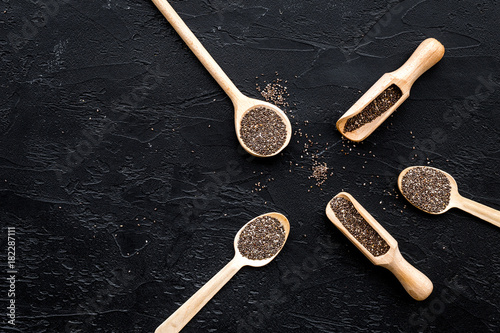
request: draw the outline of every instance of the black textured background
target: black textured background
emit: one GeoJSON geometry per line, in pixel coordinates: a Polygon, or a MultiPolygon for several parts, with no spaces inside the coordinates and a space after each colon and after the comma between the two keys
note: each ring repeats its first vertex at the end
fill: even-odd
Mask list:
{"type": "MultiPolygon", "coordinates": [[[[277,0],[273,1],[176,1],[172,4],[238,87],[248,96],[261,97],[255,87],[279,78],[287,81],[289,114],[297,132],[281,156],[258,161],[241,152],[235,135],[230,101],[150,1],[2,0],[0,6],[0,135],[0,201],[2,272],[6,270],[6,226],[17,227],[17,319],[15,328],[5,323],[7,317],[2,313],[2,332],[151,332],[232,258],[234,234],[249,219],[269,211],[283,212],[291,222],[291,234],[281,254],[265,268],[243,268],[185,328],[185,332],[490,332],[500,332],[500,229],[456,209],[436,217],[409,206],[396,189],[396,177],[404,167],[428,163],[454,174],[463,195],[500,209],[500,129],[499,1],[368,1],[277,0]],[[413,301],[390,272],[372,265],[324,216],[325,204],[342,189],[354,195],[398,241],[404,256],[434,282],[434,293],[424,302],[413,301]],[[344,143],[333,124],[383,73],[397,69],[426,37],[436,37],[446,48],[445,58],[416,81],[409,98],[387,122],[362,144],[344,143]],[[332,174],[320,188],[310,179],[312,160],[302,149],[309,138],[332,174]],[[259,180],[264,189],[253,192],[259,180]]],[[[7,307],[6,282],[2,277],[1,308],[7,307]]]]}

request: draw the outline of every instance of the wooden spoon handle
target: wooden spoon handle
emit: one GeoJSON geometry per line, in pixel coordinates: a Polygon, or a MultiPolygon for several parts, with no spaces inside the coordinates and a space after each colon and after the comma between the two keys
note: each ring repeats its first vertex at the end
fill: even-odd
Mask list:
{"type": "Polygon", "coordinates": [[[234,84],[224,72],[184,22],[166,0],[152,0],[153,2],[160,11],[199,60],[235,104],[243,96],[234,84]]]}
{"type": "Polygon", "coordinates": [[[460,203],[459,208],[473,215],[493,224],[494,226],[500,227],[500,211],[494,209],[474,201],[463,197],[461,197],[459,201],[460,203]]]}
{"type": "Polygon", "coordinates": [[[199,311],[235,274],[242,266],[236,259],[233,259],[220,271],[191,297],[156,329],[155,333],[179,332],[199,311]]]}
{"type": "Polygon", "coordinates": [[[398,69],[391,74],[396,78],[395,82],[403,92],[403,93],[409,90],[417,78],[421,76],[426,71],[438,62],[440,61],[443,56],[445,51],[444,47],[440,42],[433,38],[428,38],[422,42],[407,61],[398,69]]]}
{"type": "Polygon", "coordinates": [[[420,271],[413,266],[404,259],[401,254],[399,248],[396,248],[392,262],[383,266],[390,270],[398,279],[410,296],[419,301],[426,299],[431,293],[433,289],[433,285],[430,279],[420,271]]]}

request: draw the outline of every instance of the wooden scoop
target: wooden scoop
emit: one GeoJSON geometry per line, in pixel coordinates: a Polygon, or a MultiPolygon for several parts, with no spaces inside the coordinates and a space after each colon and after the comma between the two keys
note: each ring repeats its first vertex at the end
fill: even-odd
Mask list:
{"type": "MultiPolygon", "coordinates": [[[[438,212],[429,212],[415,205],[414,206],[431,214],[441,214],[454,207],[465,211],[490,223],[500,228],[500,211],[494,209],[464,197],[459,194],[458,190],[458,186],[454,178],[449,174],[439,169],[425,166],[425,168],[433,169],[443,174],[449,180],[451,188],[449,204],[444,209],[438,212]]],[[[416,166],[412,167],[409,167],[401,172],[398,178],[398,187],[401,192],[409,202],[413,204],[405,195],[403,191],[403,185],[402,181],[407,172],[414,168],[420,167],[422,166],[416,166]]]]}
{"type": "Polygon", "coordinates": [[[409,96],[411,87],[418,77],[434,65],[443,57],[445,50],[442,44],[434,38],[428,38],[422,42],[408,60],[397,70],[383,75],[337,122],[336,126],[343,136],[352,141],[358,142],[363,140],[367,137],[387,119],[409,96]],[[348,119],[360,113],[377,97],[391,85],[396,85],[401,91],[402,95],[396,103],[386,111],[375,119],[350,132],[345,132],[344,128],[348,119]]]}
{"type": "Polygon", "coordinates": [[[247,266],[260,267],[266,265],[272,261],[280,251],[287,239],[290,229],[290,224],[286,217],[279,213],[273,212],[258,216],[247,223],[239,230],[235,237],[234,241],[235,255],[233,259],[209,281],[190,298],[156,329],[154,333],[179,332],[199,311],[243,266],[247,266]],[[238,248],[238,242],[242,231],[247,225],[256,219],[265,216],[275,218],[280,221],[285,231],[285,239],[281,247],[273,257],[261,260],[252,260],[242,256],[238,248]]]}
{"type": "Polygon", "coordinates": [[[369,251],[351,234],[337,217],[331,207],[329,202],[326,207],[326,214],[332,223],[361,251],[373,264],[381,266],[389,270],[394,274],[411,297],[419,301],[426,299],[431,293],[433,289],[433,284],[429,278],[405,260],[402,256],[398,247],[397,241],[368,213],[351,195],[345,192],[341,192],[334,197],[342,197],[352,202],[355,208],[365,220],[382,238],[390,247],[386,253],[379,256],[375,256],[369,251]]]}
{"type": "Polygon", "coordinates": [[[244,149],[249,153],[258,157],[268,157],[276,155],[284,149],[290,141],[292,132],[290,121],[283,111],[271,103],[247,97],[243,95],[215,61],[171,6],[166,0],[152,0],[153,2],[199,60],[230,98],[233,104],[235,112],[235,126],[237,138],[244,149]],[[266,155],[262,155],[254,151],[243,142],[240,136],[241,121],[245,113],[250,110],[261,106],[273,110],[282,120],[286,127],[286,138],[282,146],[272,154],[266,155]]]}

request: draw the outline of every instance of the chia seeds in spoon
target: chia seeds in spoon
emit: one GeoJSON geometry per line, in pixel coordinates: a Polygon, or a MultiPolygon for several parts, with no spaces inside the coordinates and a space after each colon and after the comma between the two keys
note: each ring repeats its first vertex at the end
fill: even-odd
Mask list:
{"type": "Polygon", "coordinates": [[[255,219],[244,228],[240,234],[237,246],[240,253],[245,257],[252,260],[261,260],[270,258],[277,254],[285,242],[285,232],[284,228],[278,219],[268,216],[264,216],[255,219]]]}
{"type": "Polygon", "coordinates": [[[337,218],[353,237],[357,240],[375,257],[383,255],[389,251],[390,247],[387,243],[359,213],[356,209],[351,201],[342,197],[337,197],[331,200],[330,205],[337,218]]]}
{"type": "Polygon", "coordinates": [[[257,107],[248,111],[242,118],[240,132],[240,137],[247,147],[251,149],[255,153],[266,156],[271,155],[278,151],[284,145],[287,135],[286,126],[281,117],[272,109],[264,107],[257,107]]]}
{"type": "Polygon", "coordinates": [[[394,105],[402,97],[402,93],[399,87],[393,84],[386,89],[369,104],[359,113],[348,119],[345,124],[344,132],[351,132],[361,127],[366,124],[371,122],[384,113],[394,105]]]}
{"type": "Polygon", "coordinates": [[[436,169],[424,167],[417,167],[409,170],[403,177],[401,182],[403,195],[415,206],[422,210],[433,213],[438,213],[444,210],[448,205],[450,200],[451,186],[449,181],[445,174],[436,169]]]}

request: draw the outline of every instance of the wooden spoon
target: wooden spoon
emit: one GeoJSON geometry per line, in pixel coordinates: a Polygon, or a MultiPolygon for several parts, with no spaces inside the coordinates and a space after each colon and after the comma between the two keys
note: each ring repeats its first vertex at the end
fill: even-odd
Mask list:
{"type": "Polygon", "coordinates": [[[190,298],[156,329],[154,333],[179,332],[199,311],[242,267],[247,266],[260,267],[266,265],[272,261],[280,251],[287,239],[290,229],[290,225],[288,219],[280,213],[273,212],[258,216],[247,223],[239,230],[235,237],[234,241],[235,255],[233,259],[209,281],[190,298]],[[238,243],[242,230],[250,223],[256,219],[265,216],[276,218],[281,223],[285,231],[285,239],[281,247],[273,257],[261,260],[252,260],[245,257],[241,254],[238,248],[238,243]]]}
{"type": "Polygon", "coordinates": [[[243,95],[215,61],[204,47],[171,6],[166,0],[152,0],[153,2],[199,60],[230,98],[233,104],[235,111],[235,127],[237,137],[240,143],[247,152],[258,157],[268,157],[276,155],[284,149],[290,141],[292,132],[291,128],[291,124],[284,112],[274,105],[270,103],[256,99],[250,98],[243,95]],[[286,138],[281,148],[268,155],[263,155],[254,151],[244,143],[240,136],[241,121],[246,112],[257,107],[264,107],[274,111],[281,119],[286,127],[286,138]]]}
{"type": "Polygon", "coordinates": [[[355,208],[365,220],[382,238],[390,247],[386,253],[379,256],[375,256],[369,251],[351,234],[337,217],[331,207],[330,202],[326,205],[326,214],[330,220],[374,265],[381,266],[389,270],[394,274],[411,297],[419,301],[426,299],[431,293],[433,289],[433,284],[429,278],[405,260],[402,256],[398,247],[397,241],[368,213],[349,193],[341,192],[333,198],[342,197],[352,202],[355,208]]]}
{"type": "Polygon", "coordinates": [[[451,188],[449,204],[444,209],[438,212],[433,212],[427,211],[415,205],[414,206],[430,214],[441,214],[447,211],[451,208],[458,208],[484,220],[500,228],[500,211],[494,209],[459,195],[458,186],[454,178],[449,174],[437,168],[429,167],[413,166],[415,167],[409,167],[401,172],[398,178],[398,185],[399,189],[405,198],[413,204],[405,194],[403,191],[403,185],[402,181],[407,172],[415,168],[429,168],[441,173],[449,180],[451,188]]]}
{"type": "Polygon", "coordinates": [[[428,38],[422,42],[408,60],[397,70],[383,75],[337,122],[336,126],[343,136],[352,141],[358,142],[363,140],[367,137],[387,119],[409,96],[411,87],[418,77],[434,65],[443,57],[445,50],[442,44],[434,38],[428,38]],[[363,125],[355,130],[350,132],[345,132],[344,128],[348,119],[358,114],[376,98],[391,85],[396,85],[401,91],[402,95],[396,103],[381,115],[372,121],[363,125]]]}

